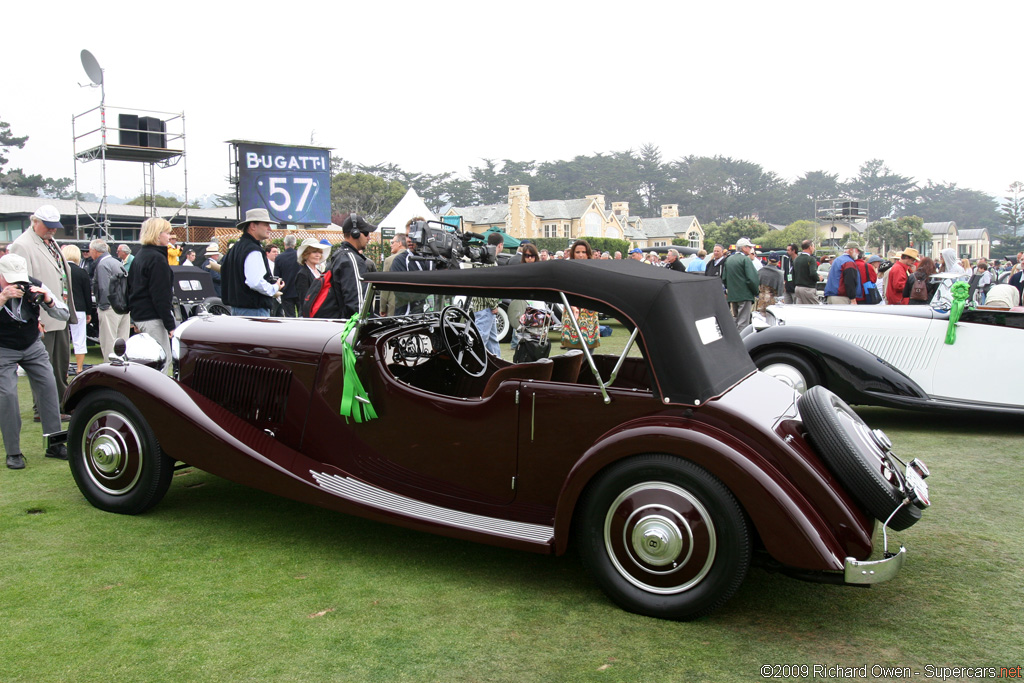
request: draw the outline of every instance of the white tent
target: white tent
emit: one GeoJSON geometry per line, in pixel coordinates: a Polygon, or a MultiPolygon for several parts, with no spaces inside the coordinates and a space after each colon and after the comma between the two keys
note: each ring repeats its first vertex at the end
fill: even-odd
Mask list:
{"type": "Polygon", "coordinates": [[[411,218],[420,217],[430,220],[438,220],[437,216],[431,212],[412,187],[395,207],[377,226],[381,229],[392,229],[398,232],[404,232],[406,224],[411,218]]]}

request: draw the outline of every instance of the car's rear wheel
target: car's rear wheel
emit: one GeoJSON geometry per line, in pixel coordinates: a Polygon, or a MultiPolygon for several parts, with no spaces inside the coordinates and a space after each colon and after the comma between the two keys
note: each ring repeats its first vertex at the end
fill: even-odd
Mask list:
{"type": "Polygon", "coordinates": [[[613,601],[628,611],[659,618],[684,619],[696,618],[717,609],[733,595],[747,574],[751,555],[751,535],[746,515],[731,492],[713,475],[693,463],[668,455],[642,455],[614,464],[590,485],[580,505],[577,532],[582,560],[599,585],[613,601]]]}
{"type": "Polygon", "coordinates": [[[120,393],[105,389],[88,394],[76,408],[69,426],[68,449],[71,470],[78,487],[89,502],[102,510],[125,514],[140,514],[157,504],[167,492],[173,475],[174,460],[164,454],[150,426],[135,406],[120,393]]]}
{"type": "Polygon", "coordinates": [[[759,370],[782,381],[802,395],[811,387],[821,385],[822,381],[818,372],[805,358],[795,353],[787,351],[770,351],[755,358],[755,363],[759,370]]]}
{"type": "Polygon", "coordinates": [[[904,530],[921,519],[922,510],[912,504],[903,504],[908,496],[906,481],[889,451],[889,440],[878,430],[873,430],[840,398],[823,387],[812,387],[799,399],[798,408],[811,440],[821,457],[840,481],[871,515],[884,522],[892,516],[889,526],[895,530],[904,530]]]}

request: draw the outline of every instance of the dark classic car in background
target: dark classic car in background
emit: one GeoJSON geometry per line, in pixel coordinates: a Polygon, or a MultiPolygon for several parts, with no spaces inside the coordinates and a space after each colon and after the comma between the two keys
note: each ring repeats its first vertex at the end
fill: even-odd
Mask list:
{"type": "Polygon", "coordinates": [[[561,554],[574,542],[587,568],[610,598],[627,610],[662,618],[691,618],[713,611],[734,595],[754,558],[803,579],[865,585],[893,577],[905,560],[904,547],[871,560],[877,519],[900,531],[916,523],[927,504],[926,468],[916,460],[902,468],[883,433],[871,429],[837,397],[820,387],[803,395],[755,369],[736,331],[716,280],[623,261],[559,261],[503,267],[369,275],[371,287],[445,298],[481,296],[550,301],[602,311],[621,320],[632,335],[620,357],[573,352],[517,366],[486,354],[471,315],[453,305],[419,317],[371,317],[370,298],[359,318],[347,321],[197,316],[186,321],[176,336],[173,378],[128,358],[86,371],[69,387],[65,408],[74,412],[67,436],[72,473],[85,498],[104,511],[143,513],[166,495],[176,460],[249,486],[369,519],[458,538],[543,553],[561,554]]]}
{"type": "Polygon", "coordinates": [[[848,403],[955,413],[970,411],[1024,415],[1024,366],[1013,361],[1024,344],[1024,311],[988,308],[969,303],[955,324],[956,336],[952,344],[946,343],[950,312],[947,297],[952,276],[942,275],[934,277],[947,283],[937,288],[931,305],[862,306],[850,305],[809,306],[782,305],[768,306],[764,329],[745,336],[743,341],[757,367],[802,392],[813,386],[825,386],[848,403]],[[992,362],[1001,363],[998,371],[993,369],[992,362]]]}

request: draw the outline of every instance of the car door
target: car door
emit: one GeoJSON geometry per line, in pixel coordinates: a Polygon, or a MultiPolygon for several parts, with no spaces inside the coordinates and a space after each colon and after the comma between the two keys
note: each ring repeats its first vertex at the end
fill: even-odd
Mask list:
{"type": "Polygon", "coordinates": [[[314,399],[303,440],[304,452],[385,489],[442,506],[459,507],[462,501],[505,506],[515,498],[513,479],[516,471],[518,414],[515,383],[503,385],[488,399],[454,397],[426,391],[396,380],[374,359],[363,355],[357,367],[378,418],[358,424],[338,414],[344,381],[340,339],[334,338],[327,347],[317,383],[320,400],[314,399]]]}
{"type": "Polygon", "coordinates": [[[1024,346],[1024,313],[980,310],[966,311],[956,327],[956,338],[953,344],[944,344],[948,322],[943,321],[932,330],[930,334],[942,336],[942,343],[936,356],[931,391],[932,396],[971,401],[1022,406],[1024,402],[1024,366],[1014,360],[1024,346]]]}

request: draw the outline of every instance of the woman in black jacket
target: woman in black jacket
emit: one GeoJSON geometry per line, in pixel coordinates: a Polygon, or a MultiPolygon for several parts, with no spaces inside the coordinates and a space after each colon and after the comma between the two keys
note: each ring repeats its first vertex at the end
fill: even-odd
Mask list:
{"type": "Polygon", "coordinates": [[[171,352],[170,345],[170,336],[176,325],[172,307],[173,275],[167,260],[167,247],[172,228],[169,222],[164,219],[153,217],[143,222],[140,240],[143,246],[135,257],[128,274],[130,311],[132,321],[141,333],[146,333],[158,342],[164,350],[166,358],[164,368],[165,373],[169,365],[171,352]]]}
{"type": "Polygon", "coordinates": [[[77,324],[69,324],[78,375],[83,371],[84,359],[87,349],[87,326],[91,322],[94,310],[90,277],[87,271],[80,266],[81,258],[81,250],[76,245],[68,244],[61,248],[64,257],[69,262],[71,275],[71,291],[73,298],[75,310],[80,313],[77,324]]]}
{"type": "Polygon", "coordinates": [[[322,276],[318,266],[326,261],[330,251],[330,247],[319,242],[314,238],[307,238],[301,244],[296,253],[300,266],[294,278],[294,290],[298,296],[298,305],[301,312],[308,289],[313,283],[322,276]]]}

